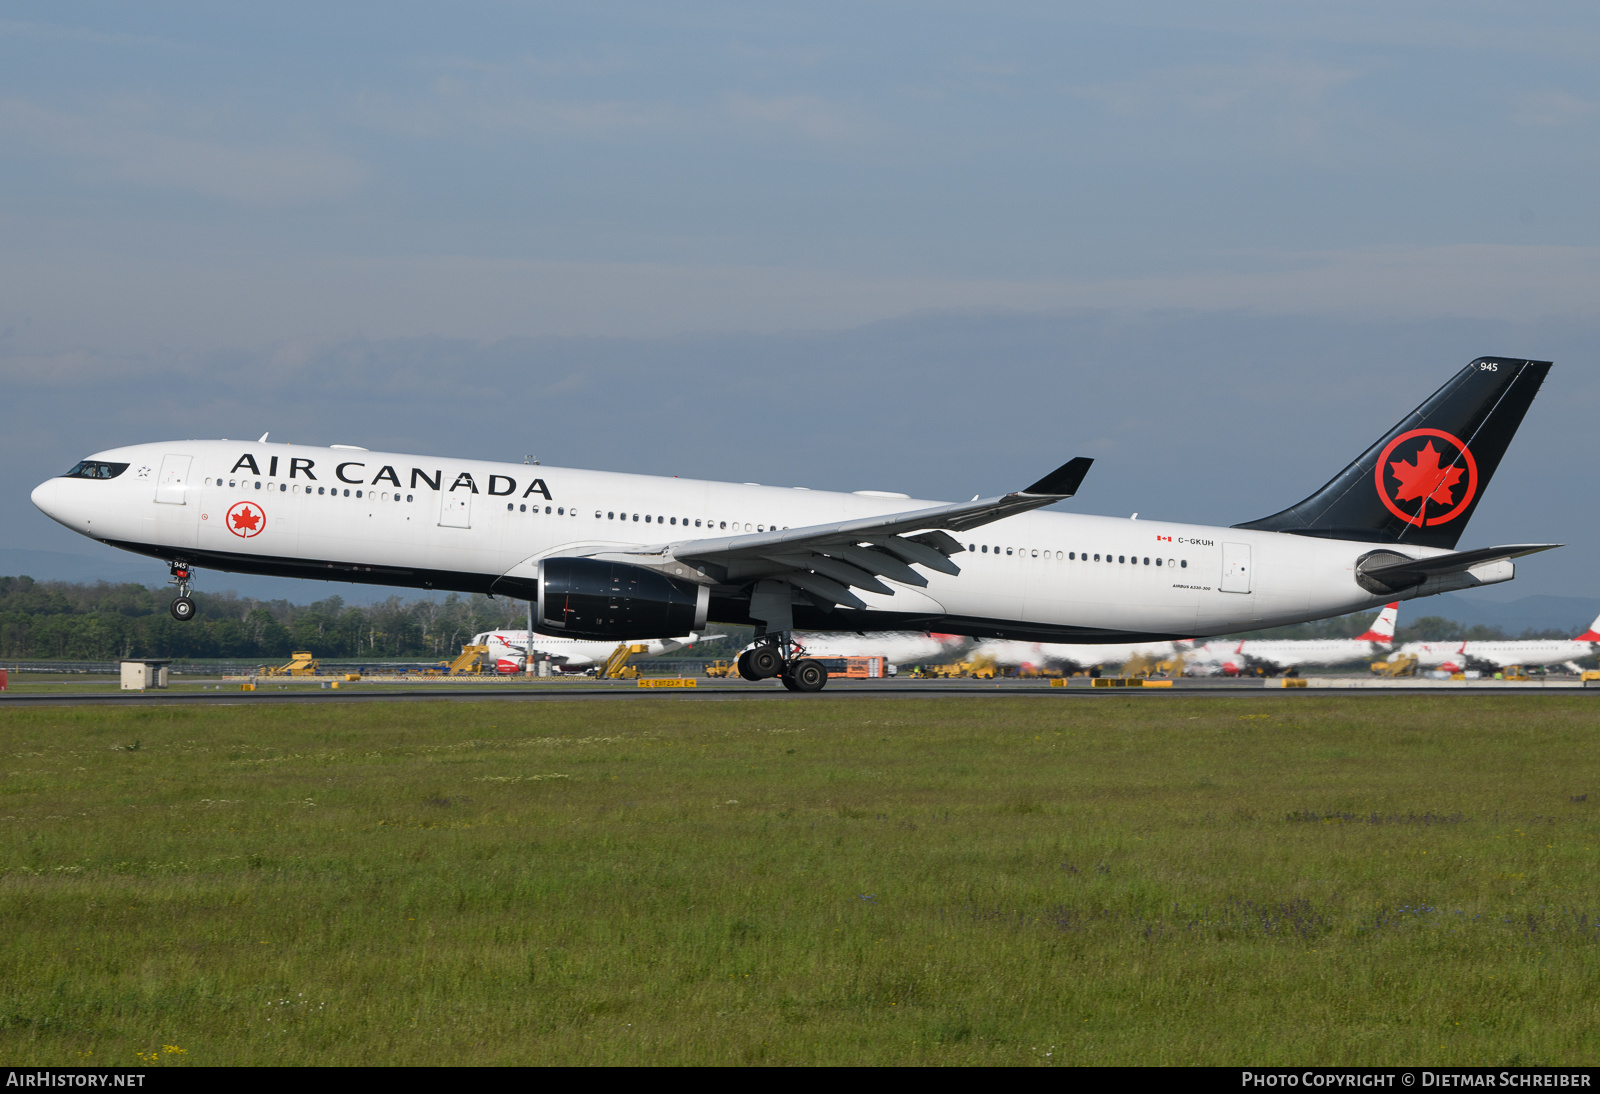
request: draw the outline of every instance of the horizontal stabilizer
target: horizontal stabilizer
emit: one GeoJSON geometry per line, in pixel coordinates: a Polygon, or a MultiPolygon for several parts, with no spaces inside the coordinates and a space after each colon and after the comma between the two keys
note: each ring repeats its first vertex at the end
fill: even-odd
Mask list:
{"type": "Polygon", "coordinates": [[[1505,561],[1562,546],[1562,544],[1521,544],[1499,546],[1419,558],[1405,558],[1389,551],[1374,552],[1357,566],[1358,577],[1368,589],[1382,588],[1393,591],[1419,585],[1430,579],[1463,572],[1494,562],[1505,561]]]}

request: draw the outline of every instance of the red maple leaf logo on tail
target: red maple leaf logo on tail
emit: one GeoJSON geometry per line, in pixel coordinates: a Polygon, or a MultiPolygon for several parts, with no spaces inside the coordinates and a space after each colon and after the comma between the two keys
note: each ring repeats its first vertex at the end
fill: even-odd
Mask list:
{"type": "Polygon", "coordinates": [[[260,514],[252,508],[246,507],[231,516],[235,528],[251,531],[255,531],[260,519],[260,514]]]}
{"type": "Polygon", "coordinates": [[[1451,504],[1453,500],[1452,491],[1464,472],[1458,467],[1440,468],[1440,454],[1430,439],[1425,446],[1415,454],[1415,463],[1400,461],[1389,463],[1390,473],[1401,483],[1394,499],[1401,501],[1423,498],[1445,505],[1451,504]]]}

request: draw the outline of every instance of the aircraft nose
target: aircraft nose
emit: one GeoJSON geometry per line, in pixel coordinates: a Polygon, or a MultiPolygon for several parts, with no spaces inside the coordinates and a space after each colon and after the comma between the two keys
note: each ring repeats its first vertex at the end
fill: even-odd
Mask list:
{"type": "Polygon", "coordinates": [[[55,479],[50,479],[35,487],[31,494],[31,500],[36,507],[47,515],[53,518],[57,518],[56,503],[56,496],[58,484],[55,479]]]}

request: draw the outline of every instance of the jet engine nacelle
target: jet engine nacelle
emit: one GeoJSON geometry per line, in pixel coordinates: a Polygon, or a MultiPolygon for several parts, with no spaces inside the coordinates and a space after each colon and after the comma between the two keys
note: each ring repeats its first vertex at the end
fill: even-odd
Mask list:
{"type": "Polygon", "coordinates": [[[550,635],[601,640],[669,638],[701,630],[705,626],[709,604],[709,588],[674,578],[644,567],[587,558],[550,558],[539,562],[535,629],[550,635]]]}

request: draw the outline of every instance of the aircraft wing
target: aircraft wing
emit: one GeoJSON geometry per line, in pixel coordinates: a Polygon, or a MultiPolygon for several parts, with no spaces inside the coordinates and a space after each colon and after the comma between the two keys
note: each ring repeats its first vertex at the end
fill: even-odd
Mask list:
{"type": "Polygon", "coordinates": [[[882,576],[911,586],[926,587],[928,579],[911,567],[920,566],[950,575],[961,573],[950,557],[965,550],[948,532],[966,531],[1074,496],[1093,461],[1079,456],[1023,490],[985,499],[817,525],[726,537],[688,540],[624,549],[608,548],[592,556],[679,573],[691,566],[703,582],[721,584],[768,579],[787,582],[822,606],[867,607],[851,587],[891,596],[894,590],[878,579],[882,576]]]}

